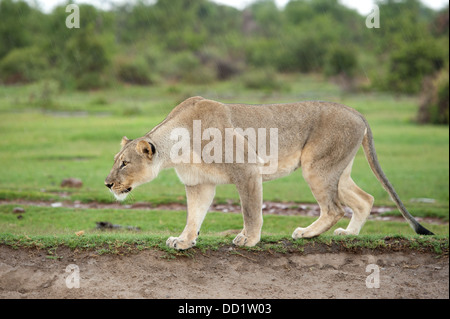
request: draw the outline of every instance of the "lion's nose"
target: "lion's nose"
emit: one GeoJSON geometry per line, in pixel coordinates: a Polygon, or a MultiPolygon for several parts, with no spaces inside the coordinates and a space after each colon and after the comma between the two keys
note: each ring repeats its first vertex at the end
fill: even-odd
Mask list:
{"type": "Polygon", "coordinates": [[[113,187],[114,183],[105,183],[105,186],[109,188],[110,189],[113,187]]]}

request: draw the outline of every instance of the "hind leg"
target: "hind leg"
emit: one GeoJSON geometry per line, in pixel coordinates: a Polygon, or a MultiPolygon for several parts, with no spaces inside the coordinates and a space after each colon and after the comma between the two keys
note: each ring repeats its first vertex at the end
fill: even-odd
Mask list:
{"type": "Polygon", "coordinates": [[[334,235],[358,235],[362,227],[366,221],[371,211],[374,199],[371,195],[365,192],[356,185],[350,176],[353,160],[351,162],[344,171],[339,181],[338,192],[341,202],[352,209],[353,213],[352,217],[348,226],[346,229],[339,228],[334,231],[334,235]]]}
{"type": "Polygon", "coordinates": [[[320,216],[316,221],[306,228],[297,228],[292,235],[293,239],[300,238],[308,238],[317,236],[328,230],[338,222],[343,216],[344,212],[338,190],[341,177],[346,168],[350,165],[360,146],[364,135],[365,125],[359,118],[352,118],[347,116],[343,118],[330,111],[323,111],[321,118],[321,123],[326,127],[322,128],[316,128],[316,133],[310,136],[302,151],[301,159],[302,171],[303,175],[320,207],[321,211],[320,216]]]}
{"type": "Polygon", "coordinates": [[[338,222],[343,217],[344,213],[343,207],[341,205],[338,194],[338,183],[342,170],[335,171],[329,170],[325,175],[323,171],[316,171],[313,169],[307,167],[303,169],[303,174],[305,179],[308,183],[314,196],[319,204],[321,211],[320,216],[316,221],[306,228],[297,228],[292,235],[293,239],[302,238],[309,238],[317,236],[328,230],[338,222]]]}

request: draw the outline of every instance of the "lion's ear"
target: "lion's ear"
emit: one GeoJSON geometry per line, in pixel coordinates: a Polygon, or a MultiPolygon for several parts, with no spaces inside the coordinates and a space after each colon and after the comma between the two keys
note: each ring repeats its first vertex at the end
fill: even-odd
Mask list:
{"type": "Polygon", "coordinates": [[[129,139],[125,136],[124,135],[121,141],[121,146],[122,148],[130,142],[133,141],[129,139]]]}
{"type": "Polygon", "coordinates": [[[144,140],[142,140],[137,143],[136,148],[137,152],[146,156],[150,159],[151,159],[155,151],[155,149],[154,145],[144,140]]]}

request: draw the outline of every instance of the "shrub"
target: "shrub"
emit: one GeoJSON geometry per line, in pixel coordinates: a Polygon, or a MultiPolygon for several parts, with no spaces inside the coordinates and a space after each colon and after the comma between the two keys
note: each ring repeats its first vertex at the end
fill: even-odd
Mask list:
{"type": "Polygon", "coordinates": [[[443,68],[435,77],[427,77],[424,81],[422,88],[422,97],[417,119],[419,123],[444,124],[449,124],[449,68],[443,68]]]}
{"type": "Polygon", "coordinates": [[[100,73],[96,72],[88,72],[83,74],[82,74],[76,78],[75,83],[76,89],[81,90],[86,90],[99,89],[107,86],[107,82],[103,76],[100,73]]]}
{"type": "MultiPolygon", "coordinates": [[[[65,46],[65,51],[64,60],[62,63],[62,68],[65,78],[74,78],[76,88],[82,90],[95,89],[105,86],[106,82],[103,77],[102,74],[109,64],[109,59],[107,55],[107,51],[105,46],[101,40],[95,33],[92,25],[89,25],[85,28],[76,30],[77,34],[68,40],[65,46]]],[[[63,84],[67,83],[65,79],[62,83],[63,84]]]]}
{"type": "Polygon", "coordinates": [[[407,93],[419,93],[424,77],[433,73],[443,67],[445,56],[443,49],[435,41],[431,40],[428,41],[422,40],[416,42],[407,44],[391,55],[390,60],[389,72],[387,78],[387,87],[391,90],[398,92],[407,93]]]}
{"type": "Polygon", "coordinates": [[[30,24],[32,23],[33,13],[28,3],[24,1],[2,0],[0,3],[0,59],[4,58],[9,53],[15,49],[27,47],[31,42],[30,24]]]}
{"type": "Polygon", "coordinates": [[[217,60],[215,64],[217,77],[220,80],[225,80],[230,78],[240,73],[241,71],[241,66],[239,65],[239,61],[235,61],[227,60],[223,59],[225,60],[217,60]]]}
{"type": "Polygon", "coordinates": [[[277,63],[277,54],[278,50],[274,50],[278,42],[277,40],[272,40],[264,38],[249,41],[246,45],[246,59],[247,63],[253,66],[258,67],[264,67],[275,66],[277,63]]]}
{"type": "Polygon", "coordinates": [[[190,72],[187,72],[183,77],[183,81],[188,82],[186,83],[201,84],[210,84],[216,80],[217,72],[214,66],[212,65],[200,65],[199,67],[190,72]]]}
{"type": "Polygon", "coordinates": [[[355,73],[357,65],[357,58],[354,50],[350,48],[346,47],[339,46],[332,49],[328,52],[326,59],[325,69],[324,71],[326,76],[344,75],[348,77],[353,77],[355,73]]]}
{"type": "Polygon", "coordinates": [[[38,47],[26,47],[22,48],[14,49],[7,54],[0,62],[0,80],[6,84],[25,83],[34,81],[40,79],[45,71],[48,67],[48,61],[44,58],[42,53],[38,47]]]}
{"type": "Polygon", "coordinates": [[[238,74],[242,71],[243,67],[243,61],[240,59],[235,57],[233,58],[229,56],[229,52],[223,51],[216,48],[207,47],[195,53],[196,56],[204,68],[210,69],[206,72],[210,73],[210,79],[213,80],[216,78],[220,80],[225,80],[230,78],[238,74]]]}
{"type": "Polygon", "coordinates": [[[144,85],[148,85],[154,82],[151,77],[150,72],[149,66],[143,58],[130,59],[124,58],[118,58],[115,64],[117,78],[121,81],[132,84],[144,85]]]}
{"type": "Polygon", "coordinates": [[[305,73],[317,71],[321,70],[324,63],[325,54],[327,51],[327,46],[328,44],[321,39],[317,38],[313,35],[306,34],[308,35],[301,35],[298,37],[288,37],[282,41],[283,45],[280,49],[280,52],[276,52],[268,51],[274,55],[275,53],[277,69],[284,72],[291,72],[299,71],[305,73]]]}
{"type": "Polygon", "coordinates": [[[187,51],[183,51],[173,54],[169,54],[167,58],[163,62],[162,60],[158,68],[162,71],[160,71],[164,77],[170,80],[181,81],[189,83],[202,84],[210,83],[216,79],[216,69],[214,65],[209,63],[202,64],[199,57],[195,56],[192,52],[187,51]]]}
{"type": "Polygon", "coordinates": [[[272,91],[276,91],[281,90],[282,86],[281,82],[277,80],[276,73],[273,69],[269,68],[264,69],[259,69],[251,70],[243,74],[241,79],[243,84],[246,88],[262,90],[271,92],[272,91]]]}

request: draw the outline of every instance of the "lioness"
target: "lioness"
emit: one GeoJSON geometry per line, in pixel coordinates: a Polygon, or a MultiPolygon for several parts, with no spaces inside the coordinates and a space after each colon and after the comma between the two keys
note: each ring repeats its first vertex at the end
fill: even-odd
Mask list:
{"type": "MultiPolygon", "coordinates": [[[[433,234],[415,220],[406,209],[380,167],[374,147],[372,133],[368,123],[362,115],[350,107],[330,102],[310,101],[294,103],[261,105],[226,104],[199,97],[191,97],[176,106],[165,119],[144,136],[133,140],[123,137],[120,152],[114,156],[114,165],[104,183],[118,200],[124,200],[132,189],[155,178],[160,170],[173,167],[186,189],[187,203],[187,224],[179,237],[170,237],[166,243],[169,247],[181,250],[194,246],[202,223],[215,194],[215,187],[219,184],[235,184],[239,192],[244,220],[243,230],[234,238],[233,243],[239,246],[254,246],[259,242],[263,223],[262,212],[262,182],[288,175],[301,166],[302,173],[321,209],[320,217],[307,228],[296,228],[292,235],[294,239],[318,236],[332,227],[344,214],[343,205],[351,207],[353,214],[348,227],[336,229],[334,233],[338,235],[358,235],[370,212],[375,199],[356,185],[350,176],[354,158],[361,144],[372,171],[392,198],[408,223],[419,234],[433,234]],[[255,143],[250,129],[257,131],[275,129],[278,134],[276,144],[270,144],[270,149],[275,147],[278,155],[275,169],[263,171],[269,165],[255,143]],[[230,142],[242,145],[243,157],[238,159],[237,153],[230,152],[230,142]],[[202,135],[195,132],[195,127],[198,123],[211,129],[202,135]],[[205,155],[210,155],[214,151],[213,160],[209,157],[205,161],[205,155]],[[183,157],[179,156],[180,151],[184,151],[183,157]],[[183,139],[183,133],[190,137],[183,139]]],[[[258,146],[269,146],[269,142],[258,136],[258,146]]]]}

